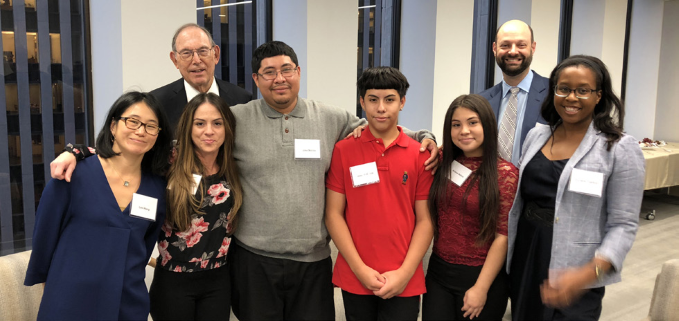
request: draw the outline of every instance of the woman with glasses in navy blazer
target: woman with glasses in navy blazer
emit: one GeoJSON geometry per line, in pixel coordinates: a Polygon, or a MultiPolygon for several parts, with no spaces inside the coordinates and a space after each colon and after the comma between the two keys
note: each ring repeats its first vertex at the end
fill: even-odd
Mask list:
{"type": "Polygon", "coordinates": [[[507,267],[510,274],[512,314],[513,320],[598,320],[605,286],[619,281],[623,260],[633,244],[638,225],[638,217],[642,199],[645,163],[636,139],[623,133],[624,106],[612,90],[611,79],[604,63],[597,58],[589,56],[573,56],[563,61],[552,71],[549,81],[550,91],[543,104],[541,112],[549,126],[540,125],[529,132],[523,147],[520,168],[519,190],[508,218],[508,244],[507,267]]]}

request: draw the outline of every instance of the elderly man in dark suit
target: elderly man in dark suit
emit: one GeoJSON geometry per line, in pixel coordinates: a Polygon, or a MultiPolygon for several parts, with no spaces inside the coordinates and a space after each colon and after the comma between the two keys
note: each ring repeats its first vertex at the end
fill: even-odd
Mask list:
{"type": "Polygon", "coordinates": [[[529,130],[535,127],[537,123],[547,123],[540,115],[540,107],[548,91],[548,79],[541,76],[529,68],[536,48],[532,29],[524,21],[512,20],[503,24],[497,31],[496,40],[493,44],[493,50],[497,63],[503,74],[503,81],[479,94],[489,101],[498,120],[498,149],[501,157],[518,166],[522,146],[529,130]]]}
{"type": "Polygon", "coordinates": [[[172,40],[172,49],[170,58],[183,77],[162,87],[156,89],[151,92],[163,105],[174,131],[180,116],[187,102],[199,93],[212,92],[218,95],[230,106],[247,103],[252,99],[252,94],[237,86],[228,82],[214,77],[214,71],[220,57],[220,49],[213,40],[208,30],[194,23],[190,23],[182,26],[177,30],[172,40]]]}

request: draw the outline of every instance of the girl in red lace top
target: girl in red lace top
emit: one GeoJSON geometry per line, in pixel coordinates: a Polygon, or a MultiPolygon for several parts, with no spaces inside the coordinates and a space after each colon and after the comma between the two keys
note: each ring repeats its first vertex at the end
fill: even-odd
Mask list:
{"type": "Polygon", "coordinates": [[[450,133],[450,139],[444,139],[441,167],[437,172],[430,192],[429,203],[432,220],[436,226],[433,253],[430,258],[426,280],[427,293],[423,297],[423,320],[459,320],[478,319],[497,320],[502,319],[506,309],[508,294],[506,275],[503,268],[507,249],[507,216],[512,205],[517,188],[518,170],[513,164],[498,157],[497,122],[489,103],[480,95],[462,95],[453,101],[445,116],[444,133],[450,133]],[[492,139],[484,140],[484,136],[492,139]]]}

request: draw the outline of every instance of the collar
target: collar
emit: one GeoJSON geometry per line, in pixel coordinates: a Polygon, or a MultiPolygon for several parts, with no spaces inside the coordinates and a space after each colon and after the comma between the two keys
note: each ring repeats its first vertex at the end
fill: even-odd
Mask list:
{"type": "MultiPolygon", "coordinates": [[[[534,73],[531,69],[524,79],[516,86],[526,93],[530,93],[530,87],[533,79],[534,73]]],[[[504,79],[502,81],[502,97],[506,97],[512,86],[511,86],[506,83],[504,79]]]]}
{"type": "Polygon", "coordinates": [[[284,116],[289,116],[297,118],[305,118],[307,109],[306,101],[298,96],[297,99],[297,103],[293,109],[289,114],[285,115],[279,112],[274,108],[269,106],[264,99],[260,99],[260,107],[264,115],[270,118],[280,118],[284,116]]]}
{"type": "MultiPolygon", "coordinates": [[[[398,132],[399,130],[399,135],[390,146],[395,145],[402,147],[408,147],[410,142],[407,138],[409,138],[402,130],[401,126],[397,126],[398,132]]],[[[378,139],[374,137],[374,136],[369,129],[369,125],[366,126],[361,135],[362,136],[358,138],[360,142],[365,143],[374,143],[374,141],[378,139]]],[[[389,146],[385,147],[388,148],[389,146]]]]}
{"type": "MultiPolygon", "coordinates": [[[[193,87],[185,80],[184,81],[184,87],[186,92],[187,98],[187,102],[189,101],[199,94],[200,92],[193,87]]],[[[216,79],[213,77],[213,81],[211,86],[208,91],[208,92],[213,93],[219,96],[219,89],[217,85],[216,79]]]]}

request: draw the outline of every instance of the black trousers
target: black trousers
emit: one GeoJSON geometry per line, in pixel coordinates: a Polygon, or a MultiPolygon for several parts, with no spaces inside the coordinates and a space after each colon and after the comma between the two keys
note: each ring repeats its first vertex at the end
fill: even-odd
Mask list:
{"type": "Polygon", "coordinates": [[[342,293],[344,304],[345,313],[347,321],[362,320],[378,320],[382,321],[401,320],[417,320],[419,312],[420,296],[404,297],[393,297],[386,300],[374,295],[360,295],[347,292],[343,290],[342,293]]]}
{"type": "MultiPolygon", "coordinates": [[[[449,263],[432,253],[429,263],[426,279],[427,292],[423,298],[423,320],[470,320],[463,317],[464,313],[461,309],[464,305],[463,301],[466,291],[474,285],[481,271],[482,266],[468,266],[449,263]]],[[[507,276],[504,267],[498,274],[488,291],[486,302],[482,311],[476,320],[501,320],[506,310],[509,293],[507,276]]]]}
{"type": "Polygon", "coordinates": [[[300,262],[291,260],[266,257],[250,252],[232,241],[228,254],[232,283],[233,310],[237,318],[242,321],[253,320],[335,320],[334,295],[332,281],[332,261],[330,257],[316,262],[300,262]]]}
{"type": "Polygon", "coordinates": [[[159,267],[155,269],[154,276],[149,292],[152,318],[157,321],[162,320],[229,320],[231,295],[229,268],[225,266],[216,269],[187,273],[172,272],[159,267]]]}

